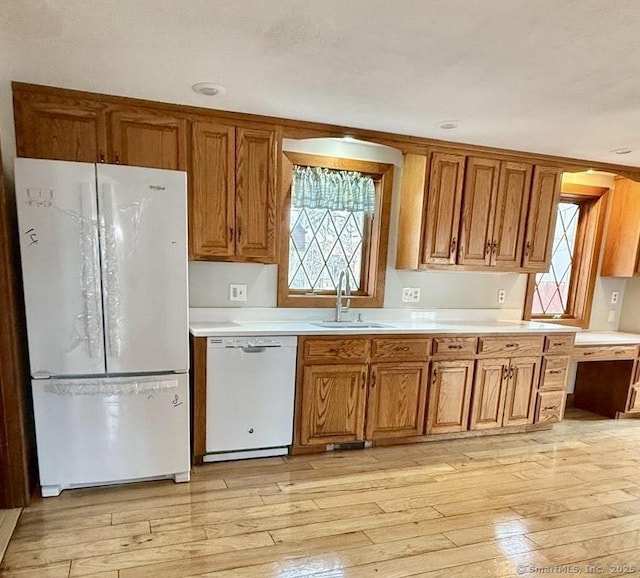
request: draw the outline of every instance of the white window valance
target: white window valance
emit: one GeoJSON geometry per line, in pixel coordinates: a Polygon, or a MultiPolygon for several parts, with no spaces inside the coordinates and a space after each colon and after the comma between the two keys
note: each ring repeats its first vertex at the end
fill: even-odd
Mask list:
{"type": "Polygon", "coordinates": [[[372,178],[355,171],[336,170],[319,167],[296,166],[293,169],[292,194],[292,206],[296,208],[319,209],[326,209],[339,211],[360,212],[372,215],[375,211],[375,184],[372,178]]]}

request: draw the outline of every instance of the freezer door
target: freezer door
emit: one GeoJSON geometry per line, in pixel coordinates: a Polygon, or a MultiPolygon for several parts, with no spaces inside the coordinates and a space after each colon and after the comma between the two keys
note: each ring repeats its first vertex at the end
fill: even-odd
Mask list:
{"type": "Polygon", "coordinates": [[[100,374],[105,372],[102,302],[97,223],[97,208],[95,164],[16,158],[15,163],[16,195],[31,372],[33,377],[42,377],[51,375],[100,374]]]}
{"type": "Polygon", "coordinates": [[[55,495],[65,488],[155,477],[169,476],[188,472],[190,468],[189,435],[189,398],[187,374],[170,374],[150,377],[95,379],[33,380],[32,386],[40,479],[44,495],[55,495]]]}
{"type": "Polygon", "coordinates": [[[186,176],[184,172],[113,165],[98,165],[97,173],[103,280],[103,297],[105,323],[107,370],[110,374],[127,374],[168,371],[184,371],[188,369],[187,229],[186,204],[186,176]]]}

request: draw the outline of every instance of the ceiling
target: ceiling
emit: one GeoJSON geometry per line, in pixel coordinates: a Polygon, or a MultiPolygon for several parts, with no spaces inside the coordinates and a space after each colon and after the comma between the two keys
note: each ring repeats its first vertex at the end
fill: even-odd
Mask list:
{"type": "Polygon", "coordinates": [[[9,81],[16,80],[230,110],[264,114],[640,166],[640,2],[634,0],[296,0],[3,0],[0,6],[0,99],[3,146],[11,149],[9,81]],[[204,80],[225,85],[226,95],[209,98],[193,93],[191,85],[204,80]],[[460,127],[446,132],[438,127],[439,120],[460,120],[460,127]],[[627,146],[635,151],[622,157],[609,151],[627,146]]]}

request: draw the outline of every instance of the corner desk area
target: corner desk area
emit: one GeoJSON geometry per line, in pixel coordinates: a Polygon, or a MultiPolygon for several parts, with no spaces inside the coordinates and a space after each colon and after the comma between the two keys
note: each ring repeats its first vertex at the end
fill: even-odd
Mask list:
{"type": "Polygon", "coordinates": [[[571,360],[577,364],[573,405],[577,408],[586,410],[614,419],[640,417],[640,334],[609,331],[602,332],[594,331],[577,332],[571,360]]]}

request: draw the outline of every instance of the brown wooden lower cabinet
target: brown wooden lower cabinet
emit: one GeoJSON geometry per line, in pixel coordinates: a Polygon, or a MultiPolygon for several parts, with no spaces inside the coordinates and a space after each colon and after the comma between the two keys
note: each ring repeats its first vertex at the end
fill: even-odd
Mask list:
{"type": "Polygon", "coordinates": [[[540,359],[536,357],[528,358],[503,358],[478,360],[477,365],[470,425],[470,429],[474,430],[487,429],[508,426],[532,424],[534,420],[535,395],[537,391],[539,376],[540,359]]]}
{"type": "MultiPolygon", "coordinates": [[[[367,336],[302,337],[299,346],[295,451],[326,445],[367,441],[392,443],[396,440],[422,439],[426,435],[455,435],[471,430],[488,430],[506,427],[526,427],[538,422],[543,424],[562,420],[564,408],[565,387],[569,357],[566,347],[558,349],[563,355],[547,355],[542,352],[543,336],[481,337],[487,347],[506,352],[501,355],[489,356],[482,350],[476,352],[477,337],[414,336],[365,337],[367,336]]],[[[627,402],[640,413],[640,382],[637,393],[627,402]]]]}
{"type": "Polygon", "coordinates": [[[467,431],[469,424],[469,416],[471,393],[473,381],[474,360],[446,360],[442,361],[434,361],[432,365],[429,388],[429,396],[426,429],[426,434],[449,433],[467,431]]]}
{"type": "Polygon", "coordinates": [[[502,424],[504,426],[525,425],[533,422],[537,389],[539,378],[540,358],[517,358],[510,361],[510,377],[507,385],[504,414],[502,424]]]}
{"type": "Polygon", "coordinates": [[[366,438],[371,439],[418,436],[424,434],[424,420],[426,401],[427,363],[381,363],[370,366],[368,400],[366,415],[366,438]]]}
{"type": "Polygon", "coordinates": [[[509,370],[509,358],[483,359],[477,362],[470,425],[470,429],[477,430],[501,427],[504,413],[504,403],[509,370]]]}
{"type": "Polygon", "coordinates": [[[345,364],[343,365],[313,365],[304,367],[302,394],[301,444],[306,445],[341,443],[364,440],[364,424],[366,397],[367,369],[366,364],[345,364]]]}

